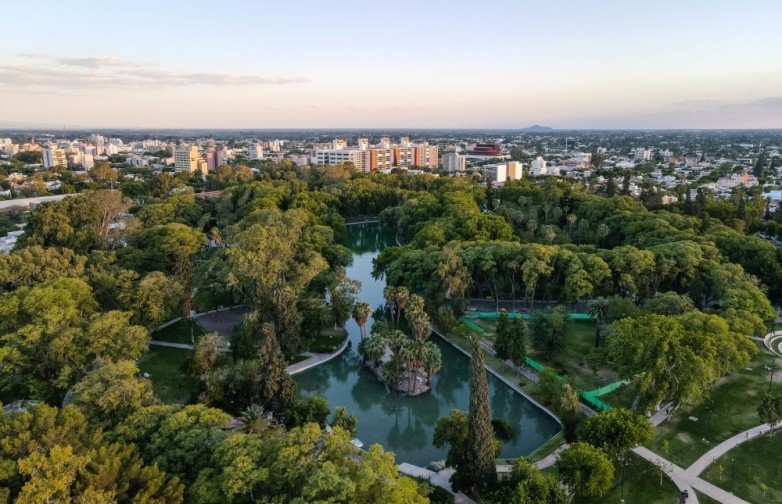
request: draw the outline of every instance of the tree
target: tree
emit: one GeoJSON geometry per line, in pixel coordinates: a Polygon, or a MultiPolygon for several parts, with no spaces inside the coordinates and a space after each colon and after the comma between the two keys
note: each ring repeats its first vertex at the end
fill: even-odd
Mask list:
{"type": "Polygon", "coordinates": [[[71,403],[79,407],[89,419],[107,428],[115,426],[135,411],[143,407],[154,405],[159,402],[148,379],[140,378],[137,366],[131,361],[119,361],[115,363],[100,363],[98,367],[89,373],[73,387],[71,403]]]}
{"type": "Polygon", "coordinates": [[[556,407],[563,424],[564,430],[564,435],[567,442],[573,442],[576,438],[576,431],[580,422],[581,416],[581,406],[577,392],[570,384],[566,383],[560,387],[559,394],[555,401],[556,407]]]}
{"type": "MultiPolygon", "coordinates": [[[[504,323],[501,331],[500,327],[504,311],[501,313],[495,338],[494,347],[497,357],[503,360],[511,360],[515,366],[519,366],[524,363],[526,355],[526,347],[525,343],[526,335],[525,325],[522,319],[518,317],[509,322],[504,323]]],[[[508,314],[505,314],[506,319],[508,314]]]]}
{"type": "Polygon", "coordinates": [[[113,169],[109,163],[104,161],[100,161],[94,164],[96,165],[89,172],[91,177],[102,184],[109,183],[113,191],[113,182],[116,181],[118,177],[117,171],[113,169]]]}
{"type": "Polygon", "coordinates": [[[467,473],[463,475],[465,483],[470,483],[466,488],[474,489],[490,487],[496,480],[495,451],[488,393],[488,385],[481,346],[478,337],[474,336],[472,340],[472,356],[470,382],[470,404],[468,418],[466,448],[466,467],[467,473]]]}
{"type": "Polygon", "coordinates": [[[487,492],[486,501],[493,504],[567,504],[570,500],[564,488],[552,477],[545,475],[533,464],[523,458],[519,458],[510,473],[499,481],[491,492],[487,492]]]}
{"type": "Polygon", "coordinates": [[[556,463],[562,481],[573,491],[575,495],[582,498],[602,497],[612,488],[614,473],[614,467],[606,455],[600,450],[586,443],[576,443],[561,453],[556,463]]]}
{"type": "Polygon", "coordinates": [[[545,357],[551,357],[559,353],[564,349],[565,343],[565,337],[570,321],[569,313],[562,307],[550,308],[533,312],[529,320],[529,328],[533,347],[545,357]]]}
{"type": "Polygon", "coordinates": [[[359,346],[359,353],[363,355],[366,358],[371,359],[374,363],[373,367],[377,367],[386,350],[387,346],[385,339],[382,334],[373,334],[369,337],[360,341],[359,346]]]}
{"type": "Polygon", "coordinates": [[[218,333],[210,333],[200,337],[193,350],[190,366],[191,373],[195,379],[206,380],[208,376],[214,369],[220,355],[228,349],[227,341],[218,333]]]}
{"type": "Polygon", "coordinates": [[[410,294],[407,288],[403,286],[394,289],[393,293],[394,297],[394,301],[396,308],[396,319],[398,324],[400,319],[402,310],[404,310],[407,302],[410,297],[410,294]]]}
{"type": "Polygon", "coordinates": [[[295,400],[296,392],[296,386],[287,371],[287,365],[276,338],[273,328],[268,324],[263,324],[262,329],[262,338],[258,358],[263,377],[260,386],[260,394],[263,399],[259,404],[263,405],[266,410],[277,412],[282,411],[295,400]]]}
{"type": "Polygon", "coordinates": [[[353,317],[358,325],[361,333],[361,338],[366,338],[366,331],[365,327],[368,319],[372,312],[371,306],[365,302],[356,302],[353,308],[353,317]]]}
{"type": "Polygon", "coordinates": [[[588,307],[590,318],[596,319],[595,338],[595,348],[600,346],[602,327],[606,320],[608,315],[609,301],[607,298],[601,296],[590,302],[588,307]]]}
{"type": "Polygon", "coordinates": [[[758,415],[761,421],[770,424],[772,428],[774,427],[782,421],[782,395],[778,396],[773,396],[769,394],[765,394],[758,409],[758,415]]]}
{"type": "Polygon", "coordinates": [[[348,432],[352,436],[356,435],[357,420],[354,414],[347,415],[345,408],[339,405],[335,410],[331,425],[333,427],[338,427],[348,432]]]}
{"type": "Polygon", "coordinates": [[[344,326],[351,314],[358,294],[362,285],[356,280],[347,278],[344,267],[339,267],[335,274],[335,278],[330,290],[330,304],[335,324],[335,328],[344,326]]]}
{"type": "Polygon", "coordinates": [[[643,445],[651,442],[653,428],[647,419],[643,416],[634,414],[623,408],[616,408],[609,411],[603,411],[583,422],[580,437],[581,441],[600,449],[608,455],[614,462],[618,461],[624,452],[638,445],[643,445]]]}
{"type": "Polygon", "coordinates": [[[437,273],[445,290],[442,294],[443,298],[461,309],[465,293],[469,283],[469,272],[460,257],[458,256],[453,248],[447,247],[442,250],[440,262],[437,268],[437,273]]]}
{"type": "Polygon", "coordinates": [[[184,487],[176,477],[171,477],[154,465],[146,465],[134,447],[118,443],[110,443],[99,429],[94,429],[77,407],[71,406],[60,409],[41,403],[24,411],[0,415],[0,456],[0,464],[3,468],[0,484],[4,491],[0,491],[9,501],[28,503],[49,502],[140,502],[161,503],[165,502],[182,503],[184,487]]]}

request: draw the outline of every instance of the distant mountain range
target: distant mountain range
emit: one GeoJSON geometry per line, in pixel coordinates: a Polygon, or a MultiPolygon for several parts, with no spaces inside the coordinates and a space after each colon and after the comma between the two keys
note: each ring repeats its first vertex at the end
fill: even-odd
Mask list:
{"type": "Polygon", "coordinates": [[[519,131],[526,132],[549,132],[554,131],[554,128],[553,128],[546,126],[537,125],[533,125],[525,128],[523,128],[519,131]]]}

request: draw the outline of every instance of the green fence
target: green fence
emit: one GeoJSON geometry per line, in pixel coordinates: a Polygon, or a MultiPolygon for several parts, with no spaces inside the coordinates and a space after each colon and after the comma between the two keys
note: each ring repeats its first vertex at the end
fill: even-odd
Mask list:
{"type": "MultiPolygon", "coordinates": [[[[612,392],[631,382],[628,380],[621,380],[604,386],[591,391],[586,391],[581,389],[577,389],[577,394],[593,407],[600,411],[609,411],[613,409],[610,405],[598,399],[598,397],[612,392]]],[[[499,318],[499,312],[481,312],[462,316],[459,320],[478,334],[485,335],[485,331],[474,323],[471,319],[494,319],[499,318]]],[[[525,364],[539,373],[543,371],[546,367],[542,364],[529,357],[525,357],[525,364]]],[[[583,320],[590,319],[590,316],[586,314],[570,314],[571,318],[575,320],[583,320]]],[[[523,314],[509,313],[509,318],[529,318],[529,314],[523,314]]],[[[556,376],[561,381],[565,379],[560,376],[556,376]]]]}

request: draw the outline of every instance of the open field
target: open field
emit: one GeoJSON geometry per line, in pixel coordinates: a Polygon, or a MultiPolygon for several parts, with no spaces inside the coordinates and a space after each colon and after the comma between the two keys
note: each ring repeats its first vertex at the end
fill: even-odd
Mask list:
{"type": "Polygon", "coordinates": [[[149,373],[154,390],[163,403],[187,403],[195,386],[194,381],[181,370],[191,351],[175,348],[156,346],[150,346],[149,351],[139,358],[139,367],[142,372],[149,373]]]}
{"type": "Polygon", "coordinates": [[[702,478],[730,492],[733,485],[734,494],[750,502],[757,503],[770,502],[782,502],[782,433],[778,432],[774,435],[760,437],[740,445],[718,459],[701,474],[702,478]],[[734,466],[732,459],[735,457],[735,481],[732,485],[734,466]],[[765,484],[767,488],[764,496],[760,484],[765,484]]]}
{"type": "MultiPolygon", "coordinates": [[[[650,448],[680,466],[686,467],[716,444],[725,440],[736,434],[762,423],[757,414],[757,408],[763,395],[769,390],[769,372],[762,367],[770,362],[769,354],[763,350],[755,356],[746,369],[742,369],[721,380],[713,390],[710,399],[696,406],[682,408],[674,414],[672,418],[657,427],[653,442],[650,448]],[[663,440],[667,440],[669,444],[667,450],[663,447],[663,440]],[[713,408],[710,421],[709,408],[713,408]]],[[[775,381],[771,390],[782,394],[782,385],[775,381]]]]}

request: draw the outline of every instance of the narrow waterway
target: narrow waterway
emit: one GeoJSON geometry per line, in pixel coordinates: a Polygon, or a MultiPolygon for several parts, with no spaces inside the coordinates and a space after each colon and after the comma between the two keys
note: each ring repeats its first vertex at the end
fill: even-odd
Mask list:
{"type": "MultiPolygon", "coordinates": [[[[302,396],[317,395],[325,398],[332,410],[337,406],[344,406],[349,413],[354,413],[358,420],[357,437],[367,446],[377,442],[396,455],[397,462],[407,462],[424,467],[432,461],[445,459],[446,451],[432,446],[432,436],[437,419],[448,415],[452,409],[467,410],[469,401],[469,378],[470,362],[467,357],[433,333],[432,339],[441,349],[443,366],[433,379],[432,392],[415,397],[408,397],[390,391],[369,371],[361,366],[361,359],[356,350],[360,337],[358,325],[352,320],[346,325],[352,344],[342,355],[326,363],[294,376],[302,396]]],[[[557,421],[489,373],[489,389],[493,418],[504,418],[513,428],[515,435],[512,440],[504,442],[501,456],[507,458],[528,455],[560,430],[557,421]]],[[[359,298],[375,308],[384,305],[383,292],[385,281],[372,279],[372,260],[384,247],[395,245],[393,234],[380,223],[348,226],[349,246],[354,254],[353,264],[348,269],[348,275],[360,281],[362,286],[359,298]]],[[[371,318],[366,327],[369,333],[373,322],[371,318]]]]}

